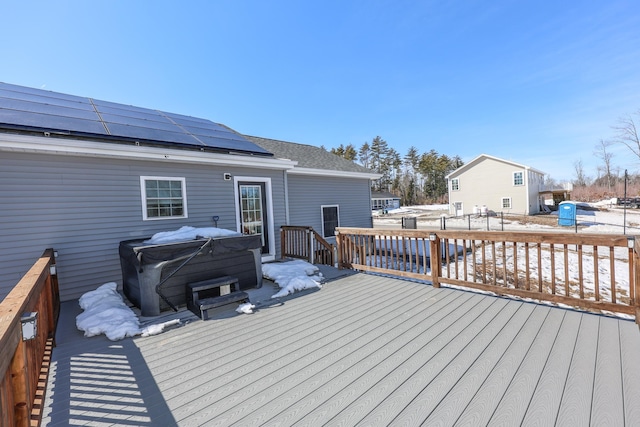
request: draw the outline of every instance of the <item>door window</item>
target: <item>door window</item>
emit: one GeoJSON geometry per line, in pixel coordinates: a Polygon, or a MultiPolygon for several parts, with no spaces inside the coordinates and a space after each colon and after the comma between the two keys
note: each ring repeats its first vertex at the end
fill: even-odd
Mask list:
{"type": "Polygon", "coordinates": [[[240,183],[239,185],[241,232],[247,235],[252,235],[256,234],[260,235],[263,248],[263,253],[268,253],[268,237],[266,231],[267,222],[266,217],[266,203],[264,183],[240,183]]]}

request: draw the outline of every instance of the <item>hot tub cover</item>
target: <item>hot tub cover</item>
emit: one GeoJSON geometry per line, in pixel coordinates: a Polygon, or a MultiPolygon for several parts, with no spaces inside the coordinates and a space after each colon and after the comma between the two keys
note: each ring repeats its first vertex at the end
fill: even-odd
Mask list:
{"type": "MultiPolygon", "coordinates": [[[[202,237],[197,239],[186,241],[158,244],[153,244],[147,243],[150,238],[129,240],[120,242],[120,256],[128,261],[140,267],[149,264],[155,264],[165,261],[171,261],[187,257],[191,255],[210,239],[202,237]]],[[[212,239],[208,246],[203,249],[203,252],[213,255],[217,255],[253,249],[257,249],[262,247],[261,239],[259,235],[243,235],[239,234],[212,239]]]]}

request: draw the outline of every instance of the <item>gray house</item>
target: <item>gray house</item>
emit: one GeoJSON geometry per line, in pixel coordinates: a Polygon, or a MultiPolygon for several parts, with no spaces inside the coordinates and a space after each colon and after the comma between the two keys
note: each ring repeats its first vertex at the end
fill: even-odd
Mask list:
{"type": "Polygon", "coordinates": [[[241,135],[225,126],[203,119],[7,84],[0,83],[0,194],[4,204],[0,212],[0,301],[4,298],[46,248],[53,247],[58,251],[57,265],[62,300],[74,299],[106,282],[121,282],[118,246],[120,241],[148,237],[159,231],[175,230],[186,225],[197,227],[218,227],[262,236],[262,261],[279,258],[279,227],[283,225],[310,225],[329,238],[336,226],[371,227],[370,180],[379,176],[316,147],[241,135]]]}

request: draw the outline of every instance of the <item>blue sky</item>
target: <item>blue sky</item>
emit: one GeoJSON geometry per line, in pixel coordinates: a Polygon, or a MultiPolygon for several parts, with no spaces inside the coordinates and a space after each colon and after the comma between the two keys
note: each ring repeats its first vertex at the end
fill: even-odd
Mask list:
{"type": "MultiPolygon", "coordinates": [[[[0,35],[2,46],[0,81],[211,119],[246,134],[328,147],[351,143],[358,147],[379,135],[403,156],[411,146],[469,160],[483,153],[523,163],[544,171],[557,180],[574,179],[574,162],[581,160],[587,174],[593,177],[600,162],[593,152],[600,139],[612,139],[617,119],[640,111],[640,6],[636,0],[552,1],[545,0],[363,1],[155,1],[95,1],[12,1],[3,7],[0,35]]],[[[623,170],[640,171],[640,163],[623,146],[614,146],[612,163],[623,170]]]]}

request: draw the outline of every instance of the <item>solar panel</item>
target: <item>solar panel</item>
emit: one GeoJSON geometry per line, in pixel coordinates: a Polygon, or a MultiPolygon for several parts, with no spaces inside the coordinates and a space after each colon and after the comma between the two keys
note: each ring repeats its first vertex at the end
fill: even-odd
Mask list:
{"type": "Polygon", "coordinates": [[[125,125],[114,123],[108,123],[108,127],[112,135],[129,138],[136,140],[149,141],[156,141],[162,143],[175,143],[183,145],[189,145],[201,147],[204,145],[200,143],[193,136],[185,133],[175,132],[169,132],[164,130],[125,125]]]}
{"type": "Polygon", "coordinates": [[[125,110],[119,108],[109,107],[102,105],[97,104],[96,100],[95,106],[96,110],[100,112],[100,114],[109,114],[118,116],[129,117],[145,120],[149,120],[161,122],[166,123],[172,123],[169,119],[163,116],[152,110],[144,111],[125,110]]]}
{"type": "Polygon", "coordinates": [[[74,101],[65,99],[49,97],[27,93],[21,93],[0,88],[0,97],[10,99],[26,101],[43,104],[57,105],[58,106],[93,111],[95,110],[92,105],[88,102],[74,101]]]}
{"type": "Polygon", "coordinates": [[[262,154],[273,155],[267,151],[263,149],[259,152],[255,148],[255,144],[248,141],[241,141],[229,139],[218,138],[214,138],[203,136],[198,136],[198,139],[202,141],[206,145],[210,147],[214,146],[227,149],[234,152],[241,152],[258,153],[262,154]]]}
{"type": "Polygon", "coordinates": [[[0,82],[0,89],[5,89],[9,91],[26,94],[31,94],[44,97],[51,98],[66,100],[71,101],[82,101],[87,102],[87,99],[73,95],[71,95],[39,89],[22,86],[14,85],[6,83],[0,82]]]}
{"type": "Polygon", "coordinates": [[[101,112],[100,116],[104,122],[106,122],[110,130],[113,124],[118,124],[128,126],[134,126],[144,128],[168,131],[169,132],[175,132],[180,130],[177,126],[167,121],[163,122],[155,121],[133,117],[122,116],[120,115],[106,114],[101,112]]]}
{"type": "Polygon", "coordinates": [[[81,109],[71,108],[48,104],[12,99],[2,99],[2,107],[11,110],[20,111],[26,113],[36,113],[45,114],[63,117],[68,117],[89,120],[96,120],[97,118],[95,111],[90,111],[81,109]]]}
{"type": "Polygon", "coordinates": [[[0,82],[0,128],[35,130],[61,132],[71,135],[94,136],[102,138],[109,136],[113,138],[146,142],[178,145],[212,149],[218,151],[230,151],[272,156],[272,154],[226,127],[208,120],[144,108],[13,85],[0,82]]]}
{"type": "Polygon", "coordinates": [[[26,114],[20,111],[0,108],[0,127],[4,126],[15,130],[18,127],[30,130],[38,129],[43,131],[58,132],[69,134],[76,133],[89,134],[93,134],[102,136],[107,134],[104,127],[101,122],[97,121],[86,120],[70,117],[66,117],[37,113],[33,112],[26,114]]]}

